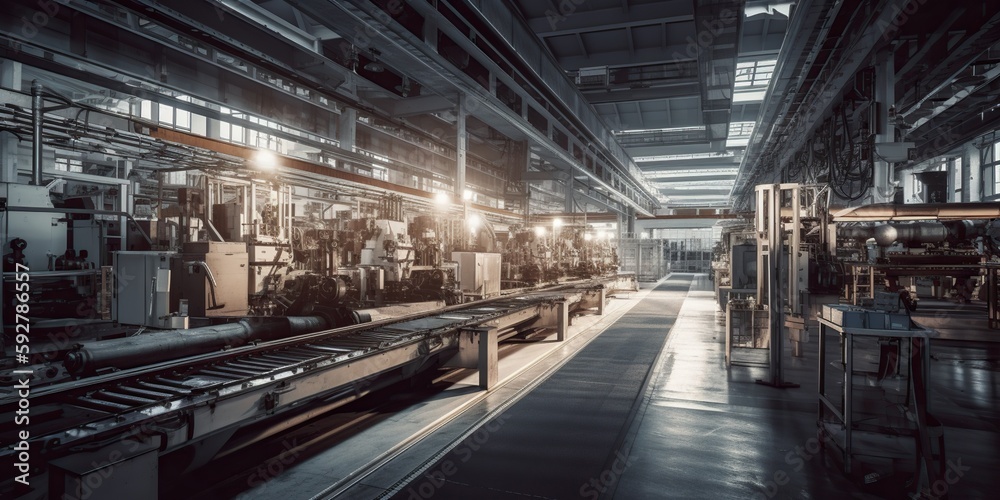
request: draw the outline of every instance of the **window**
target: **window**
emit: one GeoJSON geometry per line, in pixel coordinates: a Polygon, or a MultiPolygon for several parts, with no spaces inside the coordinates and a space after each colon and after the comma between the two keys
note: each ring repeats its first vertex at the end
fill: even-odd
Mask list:
{"type": "Polygon", "coordinates": [[[253,130],[247,130],[247,144],[250,145],[268,149],[279,152],[283,152],[282,145],[282,141],[278,138],[269,134],[253,130]]]}
{"type": "Polygon", "coordinates": [[[962,197],[961,193],[963,188],[962,160],[959,156],[958,158],[953,158],[949,160],[948,167],[950,169],[952,180],[952,189],[954,196],[953,201],[961,201],[962,197]]]}
{"type": "Polygon", "coordinates": [[[238,125],[235,125],[225,121],[220,121],[220,136],[222,139],[238,143],[245,144],[246,142],[245,131],[243,127],[238,125]]]}
{"type": "Polygon", "coordinates": [[[158,121],[163,124],[172,125],[174,120],[173,116],[173,112],[174,108],[170,106],[160,103],[162,104],[158,104],[158,121]]]}
{"type": "Polygon", "coordinates": [[[146,100],[142,100],[140,104],[139,116],[144,119],[149,120],[153,120],[152,101],[146,100]]]}
{"type": "Polygon", "coordinates": [[[993,195],[1000,195],[1000,142],[995,142],[992,147],[993,152],[992,157],[993,189],[993,195]]]}
{"type": "Polygon", "coordinates": [[[737,70],[734,83],[736,88],[742,88],[746,89],[766,87],[769,83],[775,67],[776,59],[762,60],[737,62],[737,70]]]}
{"type": "Polygon", "coordinates": [[[166,172],[164,178],[164,183],[170,185],[179,185],[181,186],[186,185],[187,179],[187,171],[178,171],[176,172],[166,172]]]}
{"type": "Polygon", "coordinates": [[[82,161],[78,159],[73,159],[62,157],[57,157],[55,160],[54,169],[58,171],[83,173],[82,161]]]}
{"type": "Polygon", "coordinates": [[[916,175],[909,174],[911,185],[911,201],[908,201],[908,203],[916,203],[923,199],[923,190],[924,184],[920,181],[916,175]]]}
{"type": "Polygon", "coordinates": [[[191,125],[191,116],[190,112],[178,109],[175,109],[175,127],[183,129],[190,129],[191,125]]]}
{"type": "Polygon", "coordinates": [[[742,122],[730,122],[729,127],[729,132],[726,144],[726,147],[746,147],[748,144],[750,136],[756,122],[748,121],[744,121],[742,122]]]}
{"type": "MultiPolygon", "coordinates": [[[[224,140],[226,140],[241,144],[247,144],[247,140],[244,127],[242,126],[233,124],[225,120],[220,120],[220,137],[224,140]]],[[[223,115],[231,115],[237,118],[245,119],[246,115],[234,112],[231,108],[220,106],[220,113],[223,115]]]]}
{"type": "MultiPolygon", "coordinates": [[[[186,130],[190,130],[191,126],[191,114],[189,111],[181,110],[165,104],[160,103],[158,106],[158,114],[157,119],[159,123],[181,129],[186,130]]],[[[185,96],[180,96],[179,100],[190,100],[185,96]]]]}

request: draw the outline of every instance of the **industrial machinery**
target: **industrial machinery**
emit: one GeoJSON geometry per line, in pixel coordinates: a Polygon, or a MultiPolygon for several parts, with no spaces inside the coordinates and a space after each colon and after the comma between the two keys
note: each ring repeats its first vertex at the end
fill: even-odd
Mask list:
{"type": "Polygon", "coordinates": [[[833,229],[829,219],[830,192],[824,185],[774,184],[757,186],[755,228],[757,236],[756,259],[756,303],[766,306],[769,316],[769,379],[762,382],[778,386],[787,386],[782,374],[781,363],[785,329],[791,343],[793,356],[801,356],[801,343],[809,341],[809,329],[815,327],[822,304],[838,300],[842,272],[835,259],[833,229]]]}
{"type": "Polygon", "coordinates": [[[753,227],[743,221],[730,221],[735,223],[723,226],[721,237],[713,252],[712,274],[716,296],[721,309],[725,310],[731,292],[747,296],[756,293],[757,283],[757,237],[753,227]]]}
{"type": "Polygon", "coordinates": [[[200,317],[231,316],[245,316],[248,311],[248,280],[250,275],[246,243],[218,242],[189,242],[184,244],[183,251],[172,263],[172,277],[171,309],[176,310],[181,300],[187,300],[190,315],[200,317]]]}
{"type": "MultiPolygon", "coordinates": [[[[478,368],[481,387],[488,389],[497,383],[497,342],[540,329],[555,328],[557,341],[566,340],[569,314],[575,309],[595,307],[602,311],[610,279],[582,284],[571,289],[495,299],[487,305],[463,304],[447,309],[369,323],[370,316],[346,308],[347,286],[339,279],[312,276],[301,281],[303,292],[284,318],[247,318],[206,327],[161,332],[79,345],[63,356],[66,370],[82,379],[50,386],[32,398],[32,416],[60,414],[60,418],[44,419],[31,429],[31,436],[15,436],[16,428],[9,425],[0,429],[4,442],[23,442],[46,460],[32,464],[30,487],[23,487],[9,477],[0,483],[0,495],[15,497],[78,491],[81,484],[113,467],[116,474],[105,476],[106,491],[127,491],[126,496],[155,495],[157,474],[148,475],[168,456],[181,460],[180,468],[200,467],[221,452],[238,450],[269,434],[254,433],[234,440],[238,429],[253,425],[287,428],[425,370],[446,367],[478,368]],[[146,473],[140,482],[116,473],[135,467],[146,473]],[[110,463],[101,461],[113,451],[116,459],[110,463]]],[[[14,411],[18,398],[4,396],[0,401],[2,412],[14,411]]],[[[17,451],[9,447],[0,451],[8,459],[17,451]]]]}
{"type": "Polygon", "coordinates": [[[293,253],[290,245],[271,239],[269,240],[258,238],[247,246],[249,276],[248,281],[248,306],[252,314],[263,315],[276,315],[282,312],[274,298],[282,288],[286,277],[293,261],[293,253]]]}
{"type": "Polygon", "coordinates": [[[504,283],[504,288],[515,288],[535,284],[545,279],[552,255],[551,250],[545,241],[544,231],[537,229],[533,230],[517,226],[512,226],[503,251],[502,268],[502,279],[504,283]]]}
{"type": "Polygon", "coordinates": [[[31,274],[30,304],[32,318],[79,318],[82,309],[109,309],[111,304],[101,300],[99,291],[102,287],[102,265],[111,266],[111,260],[102,249],[121,244],[121,221],[126,219],[126,213],[68,206],[81,199],[65,194],[65,183],[53,182],[46,186],[0,183],[0,243],[4,256],[4,268],[3,285],[0,292],[4,318],[13,318],[14,271],[23,271],[31,274]]]}
{"type": "Polygon", "coordinates": [[[865,259],[856,258],[848,261],[850,280],[845,288],[844,296],[850,303],[863,305],[870,302],[879,291],[899,293],[908,309],[915,310],[919,299],[917,280],[921,278],[931,278],[938,283],[926,294],[940,299],[946,290],[951,290],[959,300],[967,303],[971,300],[985,252],[992,251],[988,243],[978,243],[987,232],[988,222],[981,220],[952,220],[939,222],[886,223],[862,226],[849,226],[838,229],[838,236],[844,249],[864,247],[865,259]],[[867,249],[867,241],[872,241],[871,251],[867,249]],[[941,279],[947,279],[948,283],[942,287],[941,279]]]}
{"type": "Polygon", "coordinates": [[[605,275],[618,272],[618,256],[614,246],[608,238],[596,235],[585,225],[554,226],[551,232],[544,225],[531,228],[512,224],[502,250],[501,276],[504,288],[514,288],[533,285],[566,277],[584,278],[605,275]]]}
{"type": "Polygon", "coordinates": [[[498,295],[501,289],[501,255],[496,253],[470,252],[452,252],[452,260],[458,264],[458,284],[464,298],[486,298],[498,295]]]}
{"type": "Polygon", "coordinates": [[[170,313],[177,307],[171,308],[171,264],[176,254],[175,252],[115,252],[114,257],[114,274],[118,280],[112,290],[112,318],[125,325],[144,326],[159,328],[168,328],[182,326],[172,322],[170,313]]]}
{"type": "Polygon", "coordinates": [[[846,261],[848,279],[843,293],[845,300],[855,305],[870,306],[878,295],[885,292],[895,295],[920,325],[946,333],[953,338],[965,338],[1000,326],[1000,307],[996,266],[998,251],[995,235],[999,233],[997,219],[1000,215],[1000,208],[994,203],[922,203],[899,205],[880,204],[849,208],[834,214],[833,219],[841,225],[838,230],[838,253],[853,257],[846,261]],[[958,317],[965,328],[955,329],[958,317]]]}

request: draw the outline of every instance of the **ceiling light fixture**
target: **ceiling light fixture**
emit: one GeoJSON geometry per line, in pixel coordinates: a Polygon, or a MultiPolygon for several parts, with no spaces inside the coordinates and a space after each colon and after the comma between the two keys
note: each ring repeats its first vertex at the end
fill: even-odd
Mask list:
{"type": "Polygon", "coordinates": [[[264,149],[260,149],[254,155],[255,163],[261,168],[265,170],[271,171],[276,169],[278,165],[278,157],[274,152],[264,149]]]}
{"type": "Polygon", "coordinates": [[[364,65],[364,69],[369,72],[378,73],[385,71],[385,67],[380,63],[378,61],[379,51],[375,49],[370,49],[371,58],[371,62],[364,65]]]}
{"type": "Polygon", "coordinates": [[[435,202],[438,206],[445,207],[449,206],[451,203],[451,196],[444,192],[438,192],[435,196],[435,202]]]}
{"type": "Polygon", "coordinates": [[[400,93],[404,97],[408,97],[411,89],[410,85],[410,81],[408,77],[404,76],[403,75],[401,84],[395,86],[395,90],[400,93]]]}

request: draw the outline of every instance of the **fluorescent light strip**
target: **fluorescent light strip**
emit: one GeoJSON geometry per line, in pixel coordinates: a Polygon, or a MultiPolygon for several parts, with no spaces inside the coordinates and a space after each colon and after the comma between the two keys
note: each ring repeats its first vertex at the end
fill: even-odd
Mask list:
{"type": "Polygon", "coordinates": [[[643,162],[668,161],[690,160],[701,159],[713,159],[732,158],[736,155],[732,153],[693,153],[691,154],[662,155],[634,157],[633,160],[638,163],[643,162]]]}

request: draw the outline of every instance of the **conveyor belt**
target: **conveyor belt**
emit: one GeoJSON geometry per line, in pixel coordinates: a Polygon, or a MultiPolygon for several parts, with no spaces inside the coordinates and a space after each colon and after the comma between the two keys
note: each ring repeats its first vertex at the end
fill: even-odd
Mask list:
{"type": "Polygon", "coordinates": [[[422,476],[399,488],[394,498],[407,499],[433,489],[434,499],[503,498],[577,498],[585,493],[582,489],[593,478],[600,478],[613,462],[634,403],[641,393],[643,384],[685,299],[692,280],[691,276],[674,276],[659,286],[622,318],[600,335],[555,373],[502,414],[502,425],[492,420],[476,431],[475,449],[465,444],[456,447],[425,470],[450,472],[444,484],[437,478],[422,476]]]}
{"type": "MultiPolygon", "coordinates": [[[[31,449],[40,455],[59,456],[72,447],[100,445],[151,422],[156,432],[165,428],[163,449],[176,447],[234,425],[265,416],[310,398],[318,397],[371,376],[410,363],[422,363],[431,356],[457,345],[458,331],[490,322],[505,329],[541,306],[563,298],[565,293],[505,298],[454,307],[402,321],[388,321],[320,332],[243,348],[193,357],[37,389],[31,395],[31,449]]],[[[19,429],[13,423],[18,400],[9,398],[0,401],[0,442],[6,444],[0,455],[12,453],[7,445],[16,442],[19,429]]]]}

